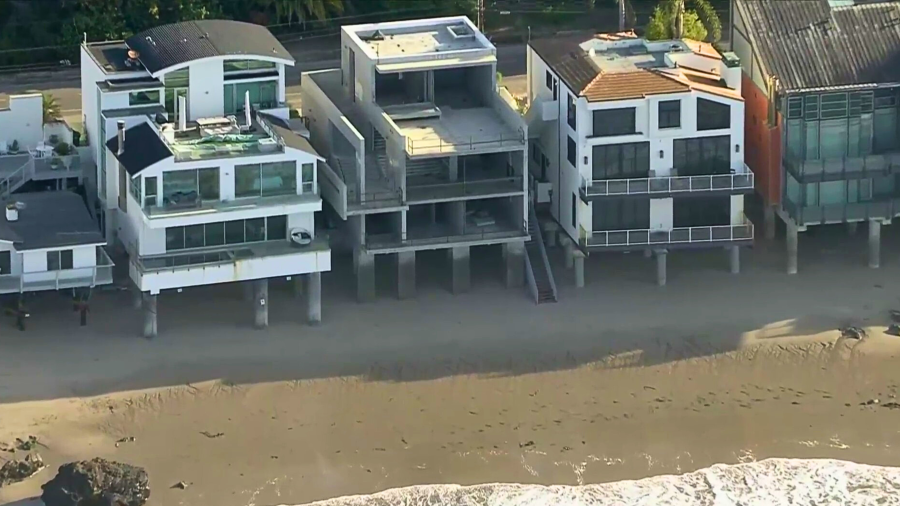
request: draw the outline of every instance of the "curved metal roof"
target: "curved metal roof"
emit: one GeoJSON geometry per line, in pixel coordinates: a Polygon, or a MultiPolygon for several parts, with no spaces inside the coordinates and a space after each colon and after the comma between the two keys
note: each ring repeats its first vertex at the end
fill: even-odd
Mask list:
{"type": "Polygon", "coordinates": [[[125,40],[128,47],[138,53],[138,59],[152,75],[166,69],[205,58],[226,56],[251,58],[256,57],[273,58],[292,65],[294,61],[293,57],[266,27],[250,23],[227,20],[196,20],[164,25],[152,28],[132,36],[125,40]]]}

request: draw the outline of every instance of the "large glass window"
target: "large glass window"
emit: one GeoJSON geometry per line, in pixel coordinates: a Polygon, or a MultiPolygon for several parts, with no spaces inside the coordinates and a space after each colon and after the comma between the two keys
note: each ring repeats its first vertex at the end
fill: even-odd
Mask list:
{"type": "Polygon", "coordinates": [[[296,161],[286,161],[261,164],[239,165],[235,167],[235,194],[237,198],[297,194],[296,161]]]}
{"type": "Polygon", "coordinates": [[[67,250],[49,251],[46,253],[47,261],[47,270],[50,271],[66,270],[73,269],[73,250],[69,249],[67,250]]]}
{"type": "Polygon", "coordinates": [[[138,91],[129,93],[129,106],[158,105],[160,102],[160,90],[151,90],[149,91],[138,91]]]}
{"type": "Polygon", "coordinates": [[[179,70],[168,73],[164,76],[165,96],[165,106],[168,116],[171,121],[178,121],[180,114],[186,114],[187,111],[180,111],[176,115],[176,110],[178,107],[178,97],[185,97],[187,102],[189,82],[190,78],[189,73],[189,68],[179,70]]]}
{"type": "Polygon", "coordinates": [[[11,274],[11,251],[0,251],[0,275],[6,275],[11,274]]]}
{"type": "Polygon", "coordinates": [[[618,108],[616,109],[606,109],[593,111],[593,136],[597,137],[623,135],[627,135],[636,133],[635,108],[618,108]]]}
{"type": "Polygon", "coordinates": [[[219,187],[219,168],[205,168],[204,169],[171,171],[163,173],[163,205],[168,206],[191,205],[197,204],[202,200],[219,200],[220,196],[219,187]]]}
{"type": "Polygon", "coordinates": [[[158,179],[155,177],[144,177],[144,207],[157,206],[158,204],[158,190],[157,185],[158,179]]]}
{"type": "Polygon", "coordinates": [[[315,193],[315,166],[311,163],[307,163],[301,165],[301,175],[302,193],[315,193]]]}
{"type": "Polygon", "coordinates": [[[669,128],[678,128],[682,125],[680,123],[681,117],[680,100],[668,100],[658,102],[658,128],[662,129],[669,128]]]}
{"type": "Polygon", "coordinates": [[[618,179],[641,178],[647,177],[649,173],[649,142],[635,143],[594,146],[592,150],[593,166],[593,180],[608,179],[618,179]]]}
{"type": "Polygon", "coordinates": [[[273,62],[253,60],[225,60],[223,63],[223,72],[227,73],[236,72],[256,71],[265,70],[277,70],[277,64],[273,62]]]}
{"type": "Polygon", "coordinates": [[[730,222],[730,210],[731,200],[730,196],[708,196],[685,199],[673,199],[673,226],[677,228],[686,227],[700,227],[726,225],[730,222]]]}
{"type": "Polygon", "coordinates": [[[574,130],[576,130],[576,110],[575,99],[573,95],[567,94],[567,122],[570,127],[574,130]]]}
{"type": "Polygon", "coordinates": [[[673,163],[679,176],[722,174],[728,174],[730,170],[730,136],[715,136],[713,137],[706,137],[683,139],[675,139],[673,147],[673,163]]]}
{"type": "Polygon", "coordinates": [[[645,230],[650,228],[650,206],[649,199],[637,198],[627,199],[605,199],[592,202],[592,219],[594,231],[635,230],[645,230]]]}
{"type": "Polygon", "coordinates": [[[283,240],[288,237],[287,228],[287,216],[280,215],[268,217],[186,226],[166,228],[166,251],[172,251],[184,249],[208,247],[266,241],[283,240]]]}
{"type": "Polygon", "coordinates": [[[697,98],[697,129],[700,130],[726,129],[730,128],[730,105],[701,98],[697,98]]]}
{"type": "Polygon", "coordinates": [[[570,137],[568,137],[567,144],[567,159],[571,166],[577,167],[577,149],[575,141],[570,137]]]}
{"type": "Polygon", "coordinates": [[[251,107],[263,109],[273,108],[277,106],[277,81],[271,80],[261,81],[242,83],[224,84],[224,109],[226,114],[235,114],[244,110],[245,94],[249,91],[251,107]]]}

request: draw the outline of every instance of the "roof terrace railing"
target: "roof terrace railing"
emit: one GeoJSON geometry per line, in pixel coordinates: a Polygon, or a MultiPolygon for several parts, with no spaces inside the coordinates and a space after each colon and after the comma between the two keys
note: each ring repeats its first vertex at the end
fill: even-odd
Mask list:
{"type": "Polygon", "coordinates": [[[754,174],[745,164],[744,171],[738,173],[711,175],[685,176],[669,176],[644,178],[614,179],[582,180],[582,194],[587,197],[665,194],[688,192],[701,192],[751,190],[754,188],[754,174]]]}
{"type": "Polygon", "coordinates": [[[660,246],[683,244],[727,242],[742,240],[752,240],[754,231],[753,224],[748,221],[744,223],[715,226],[689,227],[680,227],[667,230],[638,229],[632,230],[594,231],[590,237],[582,238],[581,243],[584,248],[619,248],[623,247],[660,246]]]}

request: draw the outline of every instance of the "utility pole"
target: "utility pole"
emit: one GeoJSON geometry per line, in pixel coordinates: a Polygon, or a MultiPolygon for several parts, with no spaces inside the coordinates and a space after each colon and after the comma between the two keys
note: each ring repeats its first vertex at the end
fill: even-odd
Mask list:
{"type": "Polygon", "coordinates": [[[484,0],[478,0],[477,17],[477,26],[480,31],[484,32],[484,12],[485,8],[484,4],[484,0]]]}
{"type": "Polygon", "coordinates": [[[619,27],[619,32],[625,32],[625,0],[618,0],[619,27]]]}

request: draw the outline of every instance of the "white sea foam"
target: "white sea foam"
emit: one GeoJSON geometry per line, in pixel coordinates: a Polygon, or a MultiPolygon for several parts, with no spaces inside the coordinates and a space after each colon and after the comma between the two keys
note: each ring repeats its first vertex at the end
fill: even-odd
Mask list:
{"type": "Polygon", "coordinates": [[[471,486],[447,485],[426,485],[394,489],[375,494],[343,497],[312,503],[308,506],[539,506],[550,505],[635,506],[763,506],[796,505],[887,506],[900,505],[900,468],[872,466],[837,460],[768,459],[763,461],[733,465],[718,465],[682,475],[666,475],[639,480],[580,486],[549,486],[506,484],[491,484],[471,486]]]}

